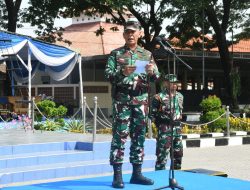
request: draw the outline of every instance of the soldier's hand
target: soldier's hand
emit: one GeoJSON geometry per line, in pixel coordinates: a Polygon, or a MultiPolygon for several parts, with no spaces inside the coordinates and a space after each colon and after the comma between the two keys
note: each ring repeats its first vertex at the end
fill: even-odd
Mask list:
{"type": "Polygon", "coordinates": [[[147,64],[145,69],[147,74],[150,76],[153,75],[154,71],[153,72],[154,68],[154,65],[149,63],[150,64],[147,64]]]}
{"type": "Polygon", "coordinates": [[[128,76],[134,72],[136,68],[136,66],[132,66],[128,65],[129,66],[125,66],[123,69],[123,75],[128,76]]]}

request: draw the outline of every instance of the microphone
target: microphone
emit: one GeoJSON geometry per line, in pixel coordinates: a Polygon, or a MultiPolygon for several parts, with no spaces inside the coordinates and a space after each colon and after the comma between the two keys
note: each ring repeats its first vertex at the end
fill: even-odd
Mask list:
{"type": "Polygon", "coordinates": [[[159,36],[155,38],[156,43],[157,42],[161,42],[162,41],[162,37],[159,37],[159,36]]]}
{"type": "MultiPolygon", "coordinates": [[[[170,44],[169,45],[167,41],[167,43],[170,47],[168,47],[161,41],[163,41],[162,37],[159,37],[159,36],[155,38],[155,41],[161,45],[165,50],[171,52],[172,53],[175,51],[173,50],[175,49],[171,48],[170,44]]],[[[165,39],[164,42],[166,42],[165,39]]]]}
{"type": "Polygon", "coordinates": [[[174,48],[172,48],[170,44],[165,40],[164,41],[169,47],[166,46],[163,42],[163,38],[158,36],[158,37],[155,38],[155,41],[163,47],[164,49],[165,50],[170,53],[174,56],[181,62],[190,70],[192,70],[192,67],[191,67],[176,55],[176,52],[174,48]]]}

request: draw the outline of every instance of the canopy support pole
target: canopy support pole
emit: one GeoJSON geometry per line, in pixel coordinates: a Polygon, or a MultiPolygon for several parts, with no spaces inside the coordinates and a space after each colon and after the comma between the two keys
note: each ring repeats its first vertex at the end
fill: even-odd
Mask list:
{"type": "Polygon", "coordinates": [[[29,71],[29,68],[28,67],[22,59],[17,53],[16,55],[17,57],[25,68],[29,71]]]}
{"type": "MultiPolygon", "coordinates": [[[[80,54],[79,55],[79,60],[78,58],[79,62],[78,60],[79,67],[79,71],[80,85],[79,89],[80,93],[80,98],[81,98],[80,102],[80,106],[81,110],[82,120],[83,120],[85,112],[84,114],[84,102],[83,98],[84,100],[83,93],[83,88],[82,73],[82,58],[80,54]]],[[[85,124],[83,127],[83,133],[85,133],[85,124]]]]}
{"type": "Polygon", "coordinates": [[[31,100],[32,102],[31,95],[31,74],[32,70],[31,59],[31,52],[29,48],[28,49],[28,98],[29,102],[28,109],[28,117],[31,118],[31,100]]]}
{"type": "Polygon", "coordinates": [[[13,60],[11,60],[11,72],[10,76],[11,84],[11,92],[12,96],[15,96],[15,89],[14,84],[15,86],[14,80],[13,71],[14,67],[13,64],[13,60]]]}

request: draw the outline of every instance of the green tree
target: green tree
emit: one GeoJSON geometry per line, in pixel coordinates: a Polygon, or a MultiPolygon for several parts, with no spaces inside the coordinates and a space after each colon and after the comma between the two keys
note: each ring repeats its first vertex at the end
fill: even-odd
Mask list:
{"type": "MultiPolygon", "coordinates": [[[[171,1],[161,0],[163,1],[155,0],[114,0],[56,0],[52,1],[42,0],[38,1],[34,0],[30,0],[30,6],[26,10],[24,15],[26,20],[32,24],[38,26],[37,34],[41,36],[49,36],[48,40],[55,41],[55,37],[47,34],[53,34],[57,29],[53,27],[55,18],[61,17],[65,17],[79,16],[82,11],[85,11],[85,14],[90,15],[94,15],[97,13],[102,15],[107,14],[111,15],[113,19],[107,20],[107,21],[119,24],[123,24],[125,21],[124,13],[130,12],[131,14],[139,20],[144,30],[144,42],[142,42],[146,49],[151,49],[153,46],[153,38],[159,35],[162,29],[162,25],[164,21],[171,16],[172,10],[170,6],[169,7],[171,1]]],[[[96,33],[100,35],[103,31],[100,27],[100,31],[96,33]]]]}
{"type": "MultiPolygon", "coordinates": [[[[0,5],[2,13],[0,20],[0,28],[3,28],[11,32],[16,32],[17,27],[21,27],[22,25],[19,23],[20,19],[21,10],[20,8],[22,1],[23,0],[15,0],[17,1],[11,0],[0,0],[0,5]]],[[[6,91],[8,95],[11,95],[11,80],[9,76],[9,75],[6,76],[6,80],[7,86],[6,91]]]]}
{"type": "Polygon", "coordinates": [[[21,26],[22,25],[18,24],[20,13],[21,12],[20,8],[22,1],[23,0],[0,0],[0,5],[2,9],[3,12],[2,17],[0,21],[0,26],[6,29],[11,32],[16,32],[16,28],[19,26],[20,28],[21,26]]]}
{"type": "Polygon", "coordinates": [[[182,45],[185,46],[186,42],[193,37],[202,37],[202,23],[204,23],[204,34],[213,34],[213,39],[215,40],[215,44],[218,48],[220,55],[220,60],[223,68],[225,79],[226,88],[228,93],[229,101],[234,109],[235,108],[238,107],[237,102],[237,97],[234,93],[236,91],[231,89],[232,84],[237,84],[234,80],[237,77],[230,77],[235,75],[232,74],[234,67],[231,55],[228,49],[229,44],[227,39],[226,34],[234,28],[239,28],[244,27],[243,32],[236,37],[239,38],[245,38],[249,37],[250,16],[249,11],[250,5],[249,0],[240,0],[242,1],[234,0],[202,0],[204,1],[196,0],[172,0],[172,6],[174,7],[175,11],[173,15],[175,18],[175,22],[170,26],[166,29],[171,33],[170,37],[176,37],[181,39],[182,45]]]}
{"type": "MultiPolygon", "coordinates": [[[[237,102],[232,94],[230,74],[233,68],[233,63],[231,55],[228,49],[229,44],[226,36],[227,32],[234,28],[244,27],[243,33],[237,38],[249,36],[249,11],[250,5],[249,0],[182,0],[55,0],[51,1],[47,0],[30,0],[30,7],[25,10],[24,18],[33,25],[39,26],[37,33],[45,40],[56,41],[56,34],[60,34],[58,39],[62,40],[61,31],[57,33],[58,29],[54,27],[54,19],[60,16],[67,17],[78,16],[84,9],[86,14],[93,15],[97,13],[104,14],[109,14],[113,16],[110,22],[121,24],[125,22],[124,13],[129,12],[139,20],[144,30],[144,42],[142,42],[145,48],[151,50],[154,44],[153,41],[154,37],[158,36],[162,30],[162,25],[169,18],[173,19],[174,23],[165,28],[170,34],[170,38],[177,37],[181,41],[178,45],[183,46],[187,45],[186,42],[194,37],[202,37],[202,24],[204,21],[204,34],[213,34],[214,41],[205,39],[207,43],[206,48],[217,46],[219,50],[221,63],[224,71],[225,81],[227,91],[230,103],[237,102]]],[[[194,43],[191,48],[201,48],[201,45],[194,43]]],[[[100,27],[100,31],[96,33],[100,35],[103,31],[100,27]]]]}

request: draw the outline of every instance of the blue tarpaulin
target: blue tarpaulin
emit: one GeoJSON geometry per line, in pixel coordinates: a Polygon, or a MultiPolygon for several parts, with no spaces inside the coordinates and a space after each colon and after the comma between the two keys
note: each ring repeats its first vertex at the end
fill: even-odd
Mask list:
{"type": "Polygon", "coordinates": [[[44,71],[50,75],[50,77],[57,81],[63,80],[65,78],[70,74],[78,60],[79,54],[65,47],[47,43],[38,40],[28,36],[20,35],[0,30],[0,60],[4,59],[3,55],[13,55],[6,62],[13,62],[11,64],[15,80],[19,82],[28,82],[28,72],[27,70],[28,64],[29,51],[31,55],[32,78],[38,70],[44,71]],[[23,60],[24,64],[20,64],[20,59],[13,56],[19,56],[23,60]]]}

